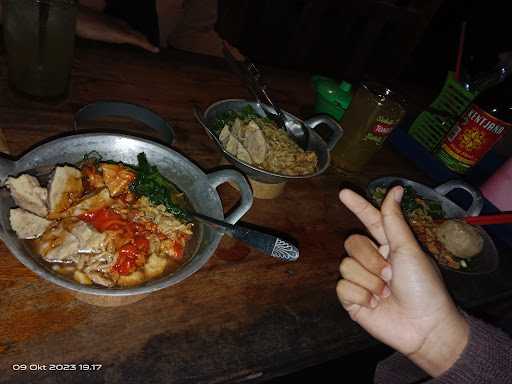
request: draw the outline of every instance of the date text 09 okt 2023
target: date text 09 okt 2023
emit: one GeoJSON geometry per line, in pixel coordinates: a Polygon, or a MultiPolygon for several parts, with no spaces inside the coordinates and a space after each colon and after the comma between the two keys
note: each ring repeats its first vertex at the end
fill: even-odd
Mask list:
{"type": "Polygon", "coordinates": [[[102,368],[102,364],[44,364],[30,363],[26,364],[23,363],[19,364],[12,364],[12,370],[17,371],[97,371],[102,368]]]}

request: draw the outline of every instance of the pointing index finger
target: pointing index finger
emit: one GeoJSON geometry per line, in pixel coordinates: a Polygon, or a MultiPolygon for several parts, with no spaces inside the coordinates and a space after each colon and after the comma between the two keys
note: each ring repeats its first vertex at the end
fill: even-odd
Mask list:
{"type": "Polygon", "coordinates": [[[382,216],[378,209],[361,196],[358,194],[348,189],[343,189],[339,195],[341,202],[353,213],[354,213],[365,226],[371,234],[381,246],[387,244],[388,242],[384,229],[382,216]]]}

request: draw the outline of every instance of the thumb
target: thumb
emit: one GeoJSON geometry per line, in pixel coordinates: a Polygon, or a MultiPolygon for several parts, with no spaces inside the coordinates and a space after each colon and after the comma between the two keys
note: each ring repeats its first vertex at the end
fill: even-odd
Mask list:
{"type": "Polygon", "coordinates": [[[381,207],[381,211],[383,222],[384,231],[388,240],[391,255],[398,252],[402,252],[421,251],[419,245],[412,232],[403,215],[400,204],[404,193],[403,187],[398,186],[391,189],[385,198],[381,207]]]}

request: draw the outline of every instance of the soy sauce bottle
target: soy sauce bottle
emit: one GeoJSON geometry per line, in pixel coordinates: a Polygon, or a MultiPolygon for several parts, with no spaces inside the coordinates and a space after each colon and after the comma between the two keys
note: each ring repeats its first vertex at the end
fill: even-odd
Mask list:
{"type": "Polygon", "coordinates": [[[467,173],[505,134],[511,130],[512,124],[512,78],[509,78],[497,86],[488,89],[479,94],[472,104],[461,117],[444,139],[436,154],[437,158],[443,162],[450,170],[462,174],[467,173]]]}

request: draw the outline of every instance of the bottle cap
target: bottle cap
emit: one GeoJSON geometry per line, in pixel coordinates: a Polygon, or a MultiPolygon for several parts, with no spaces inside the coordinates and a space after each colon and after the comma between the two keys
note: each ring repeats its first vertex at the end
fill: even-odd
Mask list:
{"type": "Polygon", "coordinates": [[[315,75],[312,79],[317,93],[324,98],[330,103],[332,103],[341,108],[347,109],[351,101],[352,97],[350,92],[352,87],[350,83],[343,81],[339,84],[334,80],[323,76],[315,75]]]}
{"type": "Polygon", "coordinates": [[[342,91],[349,93],[351,91],[352,87],[353,86],[349,83],[345,81],[342,81],[339,87],[342,91]]]}

